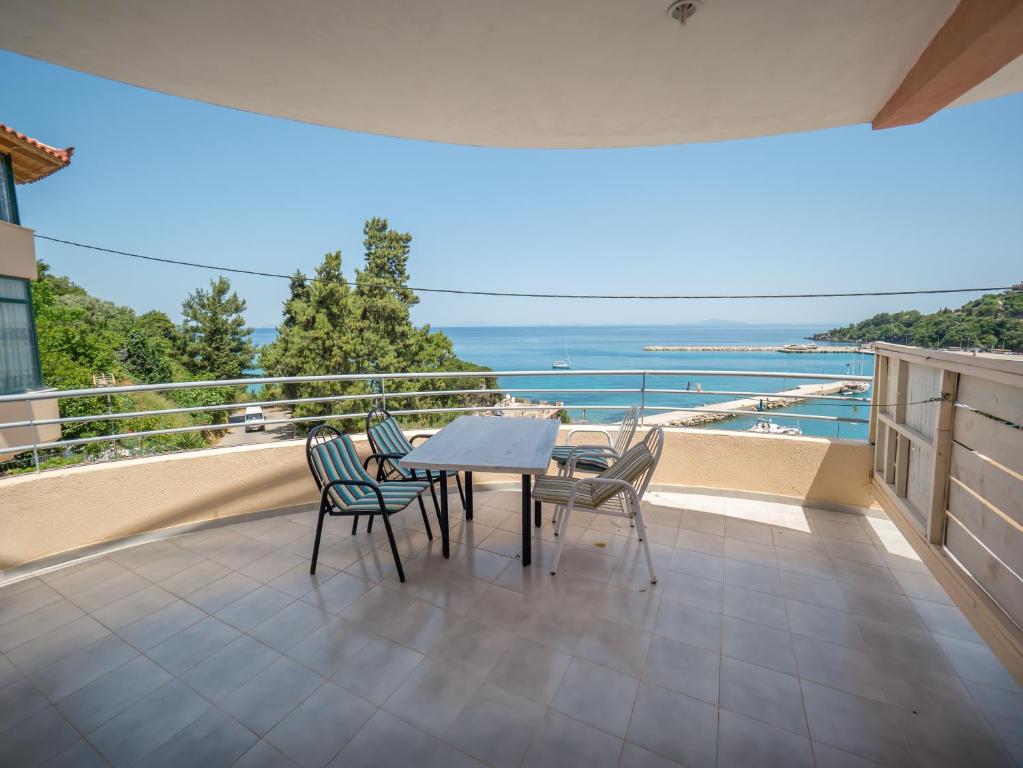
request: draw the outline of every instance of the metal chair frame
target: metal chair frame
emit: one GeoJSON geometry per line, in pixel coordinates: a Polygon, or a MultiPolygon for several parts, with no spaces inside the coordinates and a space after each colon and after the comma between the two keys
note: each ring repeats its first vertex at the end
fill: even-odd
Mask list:
{"type": "MultiPolygon", "coordinates": [[[[390,460],[394,459],[399,460],[407,454],[381,452],[371,428],[384,421],[395,418],[382,406],[376,406],[366,414],[365,431],[373,451],[378,455],[385,457],[390,468],[385,470],[383,462],[378,462],[378,480],[385,479],[394,480],[405,479],[390,460]]],[[[440,508],[433,484],[440,484],[440,476],[426,469],[426,478],[430,484],[430,491],[436,514],[440,517],[440,508]]],[[[455,478],[456,486],[464,510],[466,506],[466,498],[462,484],[457,472],[452,472],[455,478]]],[[[410,446],[414,446],[415,441],[419,439],[426,440],[432,436],[427,434],[418,434],[406,439],[410,446]]],[[[410,469],[412,473],[412,479],[416,479],[416,470],[410,469]]],[[[446,492],[446,487],[442,492],[446,492]]]]}
{"type": "MultiPolygon", "coordinates": [[[[369,513],[370,520],[366,531],[372,533],[372,524],[374,517],[378,514],[383,517],[386,532],[393,559],[401,582],[406,582],[404,572],[389,519],[392,512],[388,512],[379,482],[357,479],[341,479],[325,482],[314,464],[312,455],[314,448],[340,438],[342,433],[333,427],[322,423],[310,431],[306,441],[306,454],[307,462],[320,494],[317,525],[310,567],[310,574],[315,574],[324,520],[326,516],[353,516],[352,534],[356,534],[359,515],[368,513],[345,510],[338,506],[330,496],[330,491],[337,486],[358,487],[370,489],[376,496],[379,507],[379,513],[369,513]],[[332,433],[330,437],[325,436],[332,433]]],[[[416,496],[426,526],[429,539],[433,538],[421,494],[416,496]]],[[[368,471],[368,463],[375,459],[379,462],[387,458],[385,454],[372,453],[365,459],[363,466],[368,471]]]]}
{"type": "MultiPolygon", "coordinates": [[[[636,528],[639,540],[643,546],[651,583],[656,583],[657,579],[647,538],[641,503],[660,458],[664,440],[664,434],[661,426],[650,429],[642,441],[651,453],[652,461],[632,483],[616,478],[607,478],[600,476],[578,479],[573,488],[565,505],[555,505],[555,536],[559,538],[550,572],[555,575],[565,543],[565,534],[578,492],[585,487],[608,486],[616,487],[620,491],[598,507],[581,507],[589,512],[628,518],[631,526],[636,528]]],[[[570,453],[566,471],[558,476],[572,477],[579,457],[585,455],[585,450],[578,453],[574,451],[570,453]]]]}
{"type": "MultiPolygon", "coordinates": [[[[614,435],[607,429],[592,427],[581,427],[569,430],[565,441],[566,445],[571,445],[574,434],[602,434],[606,440],[606,444],[594,443],[574,445],[569,455],[579,452],[581,459],[583,452],[607,457],[609,466],[623,454],[630,446],[638,426],[640,409],[636,406],[630,406],[627,410],[614,435]]],[[[568,461],[554,458],[559,467],[559,474],[564,474],[568,461]]],[[[588,468],[578,467],[579,471],[597,472],[588,468]]]]}

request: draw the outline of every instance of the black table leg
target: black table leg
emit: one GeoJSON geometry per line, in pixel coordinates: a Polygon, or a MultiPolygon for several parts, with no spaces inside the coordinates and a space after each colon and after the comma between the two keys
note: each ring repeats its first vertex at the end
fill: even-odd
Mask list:
{"type": "Polygon", "coordinates": [[[464,491],[465,495],[465,509],[466,519],[471,521],[473,518],[473,488],[472,471],[464,471],[465,481],[465,487],[464,491]]]}
{"type": "Polygon", "coordinates": [[[534,502],[534,523],[535,527],[540,528],[542,525],[542,503],[538,500],[534,502]]]}
{"type": "Polygon", "coordinates": [[[448,512],[448,492],[447,473],[444,469],[440,471],[441,501],[441,519],[442,553],[444,558],[450,558],[449,537],[448,512]]]}
{"type": "Polygon", "coordinates": [[[523,567],[531,565],[531,540],[532,536],[530,522],[530,499],[531,475],[523,474],[522,477],[522,563],[523,567]]]}

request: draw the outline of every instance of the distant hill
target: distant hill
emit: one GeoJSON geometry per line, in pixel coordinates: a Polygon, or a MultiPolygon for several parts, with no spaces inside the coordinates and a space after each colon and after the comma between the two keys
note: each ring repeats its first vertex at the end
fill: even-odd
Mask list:
{"type": "Polygon", "coordinates": [[[987,294],[956,309],[946,308],[934,313],[926,314],[913,310],[894,313],[882,313],[857,323],[814,335],[814,340],[867,342],[884,341],[933,348],[956,346],[965,347],[1003,348],[1023,353],[1023,291],[1013,290],[1000,293],[987,294]]]}

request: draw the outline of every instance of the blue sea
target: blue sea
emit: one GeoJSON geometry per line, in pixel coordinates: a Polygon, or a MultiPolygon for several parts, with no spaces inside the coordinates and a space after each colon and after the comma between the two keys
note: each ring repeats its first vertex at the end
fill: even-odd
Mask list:
{"type": "MultiPolygon", "coordinates": [[[[808,326],[707,323],[698,325],[459,327],[440,328],[451,338],[456,352],[461,358],[501,371],[550,371],[553,360],[565,358],[566,348],[574,370],[599,369],[691,370],[696,371],[726,370],[792,372],[794,377],[781,379],[712,376],[695,373],[684,376],[647,376],[647,388],[684,389],[699,384],[702,389],[771,393],[813,381],[798,377],[798,373],[873,374],[873,357],[852,352],[829,354],[789,354],[773,352],[644,352],[647,345],[780,345],[801,342],[822,328],[808,326]]],[[[516,395],[575,405],[611,405],[624,407],[639,402],[639,393],[556,393],[543,390],[565,388],[640,388],[641,377],[634,375],[590,377],[543,374],[533,377],[505,377],[499,381],[503,387],[530,390],[516,395]]],[[[846,403],[811,402],[771,411],[867,419],[870,408],[846,403]]],[[[867,425],[803,420],[797,422],[805,435],[866,439],[867,425]]],[[[698,394],[648,395],[646,405],[674,407],[695,407],[738,398],[698,394]]],[[[571,410],[572,421],[611,422],[621,418],[622,411],[571,410]]],[[[755,422],[752,416],[704,427],[745,430],[755,422]]],[[[277,334],[271,327],[255,330],[254,341],[258,344],[270,343],[277,334]]],[[[776,419],[785,426],[795,423],[789,419],[776,419]]]]}

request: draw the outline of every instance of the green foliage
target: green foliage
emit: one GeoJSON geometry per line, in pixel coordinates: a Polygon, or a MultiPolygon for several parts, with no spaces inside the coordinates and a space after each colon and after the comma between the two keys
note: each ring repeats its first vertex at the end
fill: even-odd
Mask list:
{"type": "Polygon", "coordinates": [[[241,377],[246,369],[251,367],[255,349],[251,342],[252,328],[246,326],[243,315],[247,303],[230,289],[230,282],[225,276],[211,282],[209,291],[200,288],[192,292],[182,304],[183,322],[181,332],[185,367],[193,375],[213,379],[231,379],[241,377]]]}
{"type": "Polygon", "coordinates": [[[131,373],[136,381],[144,383],[152,383],[167,382],[172,380],[173,375],[169,358],[169,350],[159,343],[162,339],[150,337],[143,330],[133,329],[129,333],[125,342],[123,361],[125,366],[131,373]]]}
{"type": "Polygon", "coordinates": [[[923,314],[915,310],[893,313],[881,313],[859,323],[834,329],[818,336],[823,340],[868,342],[883,341],[902,343],[925,347],[965,347],[1002,348],[1023,353],[1023,292],[1008,291],[1002,293],[985,295],[954,310],[946,308],[931,314],[923,314]]]}
{"type": "MultiPolygon", "coordinates": [[[[32,284],[34,311],[44,385],[58,389],[92,388],[94,375],[111,374],[118,383],[152,383],[188,380],[189,376],[179,351],[182,345],[178,329],[165,312],[153,311],[138,315],[131,309],[92,296],[66,277],[53,275],[45,263],[39,262],[39,279],[32,284]]],[[[240,388],[218,387],[207,389],[180,390],[165,394],[148,392],[83,398],[65,398],[60,401],[61,417],[171,409],[191,405],[229,404],[245,397],[240,388]]],[[[43,466],[69,465],[93,457],[146,453],[202,447],[216,434],[206,431],[127,439],[114,446],[105,441],[76,447],[66,455],[53,451],[43,452],[43,466]]],[[[210,414],[170,414],[128,419],[100,420],[92,419],[62,425],[63,439],[98,437],[117,433],[220,424],[227,420],[227,411],[210,414]]],[[[6,465],[0,465],[0,472],[15,471],[25,463],[20,457],[6,465]]],[[[235,308],[240,299],[233,295],[223,301],[235,308]]],[[[243,362],[252,360],[250,348],[243,362]]]]}
{"type": "MultiPolygon", "coordinates": [[[[416,327],[410,320],[410,310],[419,300],[408,286],[408,261],[412,236],[389,229],[387,220],[374,217],[364,226],[364,263],[353,286],[343,277],[341,252],[327,253],[311,279],[298,272],[291,279],[291,295],[286,301],[277,341],[261,350],[261,366],[269,376],[436,371],[489,371],[456,357],[449,337],[426,326],[416,327]]],[[[315,383],[285,386],[279,393],[288,398],[366,396],[329,403],[300,403],[293,410],[296,417],[365,412],[370,408],[378,391],[369,381],[315,383]]],[[[389,380],[385,385],[388,392],[417,392],[481,388],[494,385],[493,377],[474,376],[455,379],[389,380]]],[[[388,399],[389,410],[418,409],[475,404],[492,404],[497,398],[487,395],[470,398],[445,394],[388,399]]],[[[404,420],[421,425],[437,425],[450,420],[452,414],[432,414],[404,420]]],[[[361,420],[349,419],[340,425],[348,429],[362,429],[361,420]]]]}

